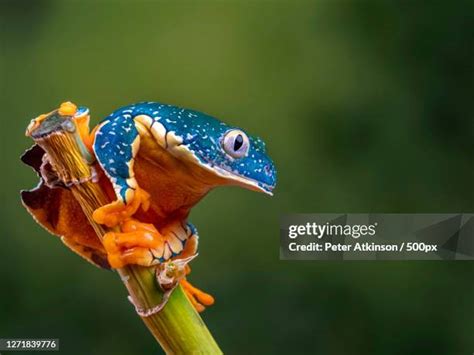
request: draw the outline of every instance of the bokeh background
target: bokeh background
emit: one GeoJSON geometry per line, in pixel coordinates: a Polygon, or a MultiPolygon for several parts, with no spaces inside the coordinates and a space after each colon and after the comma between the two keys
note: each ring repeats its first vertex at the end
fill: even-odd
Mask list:
{"type": "Polygon", "coordinates": [[[114,274],[91,267],[37,225],[19,203],[19,190],[36,185],[36,175],[18,159],[31,142],[23,134],[30,119],[68,100],[90,107],[94,123],[122,105],[145,100],[160,101],[204,111],[263,137],[279,171],[279,182],[274,198],[235,188],[224,188],[214,191],[194,209],[191,218],[201,234],[200,257],[195,261],[191,280],[216,296],[217,304],[202,315],[224,351],[230,354],[302,353],[341,354],[472,354],[474,350],[474,263],[468,262],[279,262],[279,215],[292,212],[473,212],[474,85],[473,54],[474,42],[474,2],[354,0],[290,1],[169,1],[1,1],[1,90],[0,325],[0,337],[60,337],[62,354],[149,354],[161,351],[129,304],[123,286],[114,274]]]}

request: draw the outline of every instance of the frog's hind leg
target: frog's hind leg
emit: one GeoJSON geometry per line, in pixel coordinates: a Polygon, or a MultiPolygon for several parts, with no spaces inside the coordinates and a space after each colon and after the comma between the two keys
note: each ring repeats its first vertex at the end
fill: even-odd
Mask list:
{"type": "MultiPolygon", "coordinates": [[[[200,312],[204,311],[207,307],[213,305],[215,301],[213,296],[199,289],[194,286],[184,277],[180,282],[181,286],[182,286],[185,293],[192,304],[197,311],[200,312]]],[[[188,264],[186,267],[186,276],[192,271],[188,264]]]]}
{"type": "MultiPolygon", "coordinates": [[[[213,296],[199,289],[194,286],[187,280],[186,276],[190,274],[191,270],[189,264],[185,266],[185,277],[180,280],[180,283],[183,289],[183,290],[194,307],[198,312],[204,311],[206,307],[213,305],[215,301],[213,296]]],[[[198,243],[198,238],[197,229],[191,223],[187,223],[186,229],[191,233],[185,248],[178,258],[186,258],[192,255],[196,255],[198,243]]]]}
{"type": "MultiPolygon", "coordinates": [[[[131,218],[121,224],[121,231],[106,233],[103,241],[109,263],[112,268],[120,268],[130,264],[140,265],[146,267],[179,260],[188,262],[197,254],[198,238],[197,231],[191,224],[187,224],[183,222],[174,222],[159,231],[154,225],[141,222],[131,218]]],[[[181,275],[178,279],[185,293],[190,301],[197,311],[201,312],[214,303],[214,298],[210,295],[193,286],[185,277],[191,272],[189,265],[185,265],[181,275]]]]}
{"type": "Polygon", "coordinates": [[[177,221],[173,222],[159,230],[152,224],[144,223],[130,217],[120,225],[120,232],[108,232],[104,237],[104,247],[107,253],[110,265],[114,268],[119,268],[129,264],[134,264],[144,266],[150,266],[165,262],[173,258],[187,258],[196,254],[197,243],[189,228],[185,228],[185,225],[177,221]]]}
{"type": "Polygon", "coordinates": [[[94,211],[93,218],[97,223],[104,224],[110,227],[114,227],[133,215],[137,211],[140,206],[145,210],[149,208],[149,195],[144,190],[140,189],[134,176],[133,166],[135,157],[138,151],[140,143],[140,138],[133,119],[130,114],[120,114],[122,115],[113,116],[102,123],[97,130],[93,147],[97,160],[114,187],[117,200],[94,211]]]}

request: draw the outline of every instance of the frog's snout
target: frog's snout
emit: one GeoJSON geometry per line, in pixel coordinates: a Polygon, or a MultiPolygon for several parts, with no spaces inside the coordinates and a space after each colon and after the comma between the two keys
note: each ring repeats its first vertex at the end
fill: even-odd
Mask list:
{"type": "Polygon", "coordinates": [[[271,193],[274,189],[276,185],[276,171],[275,167],[272,162],[270,162],[263,167],[264,177],[262,182],[263,182],[265,186],[265,190],[266,190],[271,193]]]}

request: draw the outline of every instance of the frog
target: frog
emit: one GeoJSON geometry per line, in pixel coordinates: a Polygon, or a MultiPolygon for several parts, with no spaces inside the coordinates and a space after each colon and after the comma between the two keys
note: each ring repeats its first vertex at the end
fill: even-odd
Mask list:
{"type": "MultiPolygon", "coordinates": [[[[23,201],[32,214],[51,232],[61,236],[66,245],[90,261],[100,266],[107,265],[114,269],[132,265],[148,267],[161,264],[170,260],[188,258],[197,254],[199,236],[196,227],[187,220],[191,211],[213,188],[224,186],[237,186],[272,196],[276,183],[276,168],[266,149],[264,141],[236,126],[228,124],[210,115],[194,110],[156,102],[142,102],[121,107],[99,122],[93,129],[89,130],[90,114],[88,108],[65,101],[56,112],[72,118],[85,145],[97,161],[98,179],[113,201],[93,211],[94,221],[119,231],[105,233],[101,246],[91,235],[91,231],[70,193],[62,189],[60,197],[55,196],[59,193],[43,182],[34,190],[24,192],[23,201]],[[57,206],[65,206],[53,211],[51,204],[53,194],[57,206]]],[[[195,287],[183,278],[181,283],[188,297],[199,312],[215,302],[213,297],[195,287]]],[[[26,132],[34,130],[51,112],[33,119],[26,132]]],[[[37,151],[29,153],[30,157],[43,154],[37,151]]],[[[37,163],[36,170],[44,169],[37,163]]],[[[187,266],[187,276],[191,269],[187,266]]]]}

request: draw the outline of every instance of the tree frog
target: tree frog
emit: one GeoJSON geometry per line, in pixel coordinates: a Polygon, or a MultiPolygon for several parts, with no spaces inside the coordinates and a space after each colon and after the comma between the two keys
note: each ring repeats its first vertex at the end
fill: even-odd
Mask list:
{"type": "MultiPolygon", "coordinates": [[[[265,144],[261,139],[250,135],[240,128],[229,125],[203,113],[170,105],[153,102],[144,102],[123,107],[115,111],[103,120],[89,133],[89,109],[66,102],[56,111],[62,115],[72,117],[84,141],[94,155],[100,168],[100,182],[114,201],[94,211],[93,216],[96,222],[111,227],[119,226],[120,232],[108,232],[103,239],[103,247],[93,241],[89,228],[78,225],[84,222],[76,202],[63,190],[59,211],[52,211],[51,198],[45,199],[45,186],[37,187],[44,190],[41,194],[31,195],[35,190],[26,193],[22,200],[38,221],[54,233],[62,236],[64,242],[78,253],[95,262],[105,255],[109,265],[113,268],[119,268],[129,264],[152,266],[174,258],[183,258],[196,254],[198,239],[197,230],[187,219],[191,209],[212,189],[218,186],[235,185],[271,195],[276,183],[276,172],[274,164],[267,154],[265,144]],[[43,217],[54,213],[56,218],[43,217]],[[54,219],[61,223],[53,224],[54,219]]],[[[198,310],[202,310],[205,304],[212,303],[212,298],[183,280],[186,292],[198,310]]],[[[34,119],[28,130],[32,130],[49,114],[34,119]]]]}

